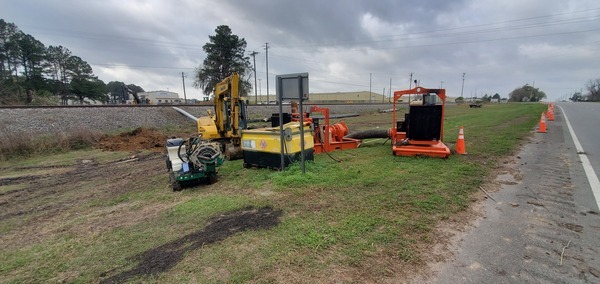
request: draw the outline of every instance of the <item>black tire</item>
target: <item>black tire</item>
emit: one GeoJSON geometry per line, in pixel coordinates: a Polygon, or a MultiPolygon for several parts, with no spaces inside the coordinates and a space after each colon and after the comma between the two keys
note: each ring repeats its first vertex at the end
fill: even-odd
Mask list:
{"type": "Polygon", "coordinates": [[[169,155],[165,155],[165,159],[166,165],[167,170],[170,171],[172,170],[172,164],[168,156],[169,155]]]}
{"type": "Polygon", "coordinates": [[[216,173],[212,173],[208,175],[208,180],[209,184],[212,184],[217,182],[218,180],[218,175],[217,177],[216,173]]]}
{"type": "Polygon", "coordinates": [[[172,188],[174,192],[181,191],[182,189],[181,185],[176,179],[174,172],[170,171],[169,174],[169,181],[172,188]]]}

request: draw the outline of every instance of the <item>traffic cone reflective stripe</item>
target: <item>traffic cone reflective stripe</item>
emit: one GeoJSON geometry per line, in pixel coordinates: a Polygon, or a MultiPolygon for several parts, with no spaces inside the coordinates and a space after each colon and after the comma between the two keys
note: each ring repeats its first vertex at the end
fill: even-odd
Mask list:
{"type": "Polygon", "coordinates": [[[540,120],[538,132],[541,133],[545,133],[547,132],[545,119],[544,118],[544,113],[542,113],[540,120]]]}
{"type": "Polygon", "coordinates": [[[459,132],[458,138],[456,146],[456,153],[458,154],[462,154],[462,155],[466,154],[466,150],[464,138],[464,131],[463,126],[461,126],[459,132]]]}

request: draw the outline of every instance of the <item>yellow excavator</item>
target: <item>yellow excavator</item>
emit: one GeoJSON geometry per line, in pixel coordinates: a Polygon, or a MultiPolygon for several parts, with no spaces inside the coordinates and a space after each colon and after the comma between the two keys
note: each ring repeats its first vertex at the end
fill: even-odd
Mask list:
{"type": "Polygon", "coordinates": [[[245,101],[239,94],[239,75],[234,73],[216,84],[214,92],[214,114],[209,109],[208,116],[198,118],[197,122],[198,132],[201,136],[203,140],[209,140],[221,143],[222,150],[227,160],[239,159],[243,157],[243,153],[241,147],[241,130],[247,128],[247,105],[245,101]]]}

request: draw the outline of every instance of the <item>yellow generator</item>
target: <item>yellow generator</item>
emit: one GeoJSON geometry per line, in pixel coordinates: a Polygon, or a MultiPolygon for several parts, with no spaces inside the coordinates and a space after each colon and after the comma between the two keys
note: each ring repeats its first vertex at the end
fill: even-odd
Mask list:
{"type": "MultiPolygon", "coordinates": [[[[244,167],[263,167],[281,170],[281,150],[280,129],[277,125],[277,127],[243,130],[241,138],[244,161],[244,167]]],[[[300,124],[297,122],[291,122],[283,125],[284,131],[284,168],[290,164],[301,159],[301,145],[300,124]]],[[[304,146],[305,160],[313,160],[313,153],[314,143],[313,132],[310,126],[304,126],[304,146]]]]}

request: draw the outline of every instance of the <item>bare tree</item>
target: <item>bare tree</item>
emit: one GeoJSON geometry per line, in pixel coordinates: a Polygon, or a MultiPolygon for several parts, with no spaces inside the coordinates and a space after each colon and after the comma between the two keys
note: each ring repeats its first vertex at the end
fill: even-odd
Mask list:
{"type": "Polygon", "coordinates": [[[600,78],[596,78],[598,79],[589,80],[587,84],[586,83],[586,88],[588,92],[588,100],[591,101],[600,101],[600,78]]]}

